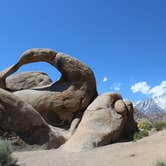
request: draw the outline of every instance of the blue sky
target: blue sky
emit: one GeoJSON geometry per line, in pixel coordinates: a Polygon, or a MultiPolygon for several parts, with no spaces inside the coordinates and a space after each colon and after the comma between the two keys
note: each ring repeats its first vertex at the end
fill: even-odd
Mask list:
{"type": "MultiPolygon", "coordinates": [[[[166,84],[165,80],[166,62],[166,1],[164,0],[102,0],[18,0],[12,1],[10,0],[0,1],[0,53],[1,61],[0,70],[2,70],[15,62],[26,49],[40,47],[49,48],[69,54],[74,56],[86,63],[92,68],[96,76],[99,93],[110,91],[119,91],[124,97],[134,101],[166,92],[166,84]]],[[[22,68],[18,71],[28,71],[37,70],[47,72],[54,81],[59,78],[60,74],[48,64],[39,63],[28,65],[22,68]]]]}

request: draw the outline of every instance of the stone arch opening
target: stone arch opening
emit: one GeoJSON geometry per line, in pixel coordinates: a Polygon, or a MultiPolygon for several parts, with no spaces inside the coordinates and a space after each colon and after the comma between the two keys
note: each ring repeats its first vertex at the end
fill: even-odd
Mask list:
{"type": "Polygon", "coordinates": [[[62,75],[58,69],[54,67],[50,64],[46,62],[36,62],[32,63],[26,64],[22,66],[17,70],[19,71],[17,71],[10,76],[12,76],[19,73],[24,72],[30,72],[34,71],[37,72],[41,72],[45,73],[51,78],[52,82],[55,82],[60,79],[61,75],[62,75]]]}
{"type": "MultiPolygon", "coordinates": [[[[19,60],[16,64],[11,66],[5,70],[0,73],[0,87],[4,89],[7,89],[6,84],[6,78],[8,77],[19,70],[22,66],[36,62],[46,62],[51,65],[55,67],[53,68],[57,68],[56,59],[57,52],[54,51],[49,49],[30,49],[32,50],[28,50],[22,54],[21,58],[19,60]]],[[[61,70],[60,72],[62,73],[61,70]]]]}
{"type": "Polygon", "coordinates": [[[31,89],[33,88],[47,86],[56,82],[60,79],[62,75],[61,74],[56,68],[51,66],[49,63],[43,62],[38,62],[34,63],[26,64],[20,67],[17,71],[6,78],[6,86],[7,90],[14,92],[15,91],[27,89],[31,89]]]}

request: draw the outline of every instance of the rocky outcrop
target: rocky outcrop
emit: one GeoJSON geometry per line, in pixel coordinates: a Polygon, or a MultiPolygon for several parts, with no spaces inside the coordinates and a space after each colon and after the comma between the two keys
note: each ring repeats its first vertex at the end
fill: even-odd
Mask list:
{"type": "Polygon", "coordinates": [[[13,76],[7,78],[6,81],[6,88],[11,91],[17,91],[27,89],[31,89],[36,87],[40,87],[51,84],[52,82],[52,81],[48,76],[46,73],[40,72],[22,72],[24,73],[19,73],[13,76]]]}
{"type": "Polygon", "coordinates": [[[69,126],[71,123],[75,115],[79,112],[83,112],[86,108],[93,100],[97,95],[96,88],[96,84],[94,75],[90,68],[81,62],[74,58],[70,56],[66,55],[62,53],[58,53],[48,49],[33,49],[27,51],[23,54],[18,62],[14,65],[5,70],[0,73],[0,87],[6,89],[7,89],[6,84],[6,78],[13,73],[19,69],[22,65],[34,62],[44,61],[49,63],[55,67],[60,71],[62,75],[60,79],[56,82],[46,87],[18,91],[13,94],[19,97],[23,100],[31,105],[34,109],[38,111],[49,124],[60,127],[69,126]]]}
{"type": "Polygon", "coordinates": [[[114,93],[107,93],[97,97],[96,84],[95,77],[92,70],[80,61],[68,55],[48,49],[32,49],[23,53],[18,62],[0,73],[0,130],[4,131],[13,132],[29,144],[47,144],[47,148],[59,148],[62,144],[62,149],[66,151],[70,151],[74,152],[92,149],[96,147],[106,145],[131,136],[137,130],[137,126],[133,118],[133,107],[131,102],[123,101],[121,95],[114,93]],[[61,72],[61,78],[54,83],[50,84],[52,82],[46,74],[34,72],[18,74],[12,77],[7,77],[15,72],[22,66],[29,63],[37,62],[41,62],[43,61],[49,63],[61,72]]]}
{"type": "Polygon", "coordinates": [[[46,122],[44,120],[40,115],[39,113],[35,111],[33,107],[29,104],[25,102],[18,97],[2,89],[0,89],[0,128],[4,130],[5,131],[13,131],[19,136],[26,142],[30,144],[41,144],[45,143],[49,141],[49,137],[50,129],[46,122]]]}
{"type": "MultiPolygon", "coordinates": [[[[106,145],[110,143],[118,141],[123,136],[125,128],[131,124],[130,120],[132,120],[129,112],[133,108],[129,108],[129,104],[124,102],[119,94],[113,93],[107,93],[97,97],[88,107],[85,112],[81,121],[76,131],[72,137],[63,145],[62,149],[65,151],[73,152],[77,152],[87,150],[89,150],[99,146],[106,145]]],[[[130,130],[130,134],[131,134],[135,131],[130,130]]]]}
{"type": "Polygon", "coordinates": [[[8,133],[13,132],[28,144],[47,144],[45,148],[57,148],[69,139],[70,137],[73,133],[78,123],[77,119],[73,120],[70,130],[66,130],[54,127],[47,124],[47,123],[37,111],[29,104],[25,102],[15,95],[2,89],[0,89],[0,129],[1,131],[10,132],[8,133]]]}

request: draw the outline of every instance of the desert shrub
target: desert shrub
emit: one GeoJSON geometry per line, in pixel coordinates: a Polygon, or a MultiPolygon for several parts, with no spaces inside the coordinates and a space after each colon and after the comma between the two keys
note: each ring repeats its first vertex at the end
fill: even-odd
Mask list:
{"type": "Polygon", "coordinates": [[[159,160],[156,164],[156,166],[166,166],[166,162],[160,161],[159,160]]]}
{"type": "Polygon", "coordinates": [[[140,131],[135,133],[133,139],[135,141],[136,141],[144,137],[149,136],[149,133],[153,128],[157,130],[155,131],[159,131],[163,129],[166,129],[166,121],[160,121],[153,124],[149,121],[147,120],[143,120],[142,122],[141,120],[138,124],[138,129],[139,127],[140,131]]]}
{"type": "Polygon", "coordinates": [[[141,130],[135,133],[133,138],[134,140],[135,141],[136,141],[143,138],[144,137],[149,136],[149,132],[153,127],[152,123],[147,120],[142,120],[144,121],[140,121],[138,124],[138,128],[141,130]]]}
{"type": "Polygon", "coordinates": [[[11,155],[12,153],[12,147],[9,141],[0,139],[0,166],[18,166],[17,161],[18,160],[13,159],[11,155]]]}
{"type": "Polygon", "coordinates": [[[161,122],[157,122],[154,124],[154,128],[158,131],[163,130],[161,129],[166,129],[166,121],[159,121],[161,122]]]}
{"type": "Polygon", "coordinates": [[[146,130],[150,131],[153,127],[152,123],[150,121],[146,120],[142,121],[140,121],[138,125],[139,129],[144,130],[146,130]]]}
{"type": "Polygon", "coordinates": [[[136,141],[144,137],[149,136],[149,132],[146,130],[142,130],[140,131],[135,133],[134,136],[134,141],[136,141]]]}

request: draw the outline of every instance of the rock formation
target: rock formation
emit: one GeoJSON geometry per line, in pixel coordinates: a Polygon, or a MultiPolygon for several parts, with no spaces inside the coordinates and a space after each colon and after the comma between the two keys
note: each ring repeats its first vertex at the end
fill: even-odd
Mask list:
{"type": "Polygon", "coordinates": [[[50,129],[47,124],[37,111],[35,111],[33,107],[29,104],[25,102],[18,97],[2,89],[0,89],[0,127],[7,131],[13,131],[21,137],[26,142],[30,144],[41,144],[45,143],[49,141],[49,135],[50,129]]]}
{"type": "Polygon", "coordinates": [[[7,78],[6,81],[6,88],[11,91],[17,91],[27,89],[31,89],[36,87],[40,87],[51,84],[52,82],[52,81],[48,76],[46,73],[40,72],[22,72],[24,73],[19,73],[13,76],[7,78]]]}
{"type": "Polygon", "coordinates": [[[83,112],[86,108],[93,100],[97,96],[96,88],[96,84],[94,75],[90,68],[76,59],[70,56],[66,55],[62,53],[58,53],[48,49],[33,49],[27,51],[23,54],[18,62],[14,65],[5,70],[0,73],[0,84],[2,88],[7,89],[6,84],[6,78],[13,73],[19,69],[22,65],[34,62],[44,61],[49,63],[55,67],[60,71],[62,75],[60,79],[56,82],[46,87],[42,88],[31,89],[14,92],[14,94],[22,99],[31,105],[36,110],[40,113],[47,122],[55,126],[59,126],[60,127],[70,125],[70,124],[74,117],[78,112],[83,112]]]}
{"type": "Polygon", "coordinates": [[[133,118],[133,107],[131,102],[124,102],[120,94],[112,93],[107,93],[97,97],[96,84],[95,77],[92,70],[80,61],[68,55],[48,49],[32,49],[23,53],[18,62],[0,73],[0,129],[8,131],[13,131],[26,142],[29,144],[43,144],[47,143],[47,148],[57,148],[62,145],[62,149],[66,151],[79,151],[92,149],[96,147],[108,144],[130,136],[137,130],[137,126],[133,118]],[[56,68],[62,73],[61,78],[53,84],[46,74],[33,72],[19,74],[12,77],[8,77],[19,69],[23,65],[34,62],[40,62],[42,61],[47,62],[56,68]]]}
{"type": "MultiPolygon", "coordinates": [[[[63,145],[62,149],[69,152],[77,152],[85,150],[89,150],[94,148],[100,146],[106,145],[117,141],[122,137],[123,137],[124,131],[127,124],[133,125],[133,121],[127,120],[131,117],[130,116],[129,112],[131,109],[127,107],[127,106],[120,95],[115,93],[107,93],[97,97],[88,107],[84,114],[82,119],[77,129],[72,137],[63,145]]],[[[133,132],[130,129],[130,134],[133,134],[136,129],[136,127],[133,132]]]]}

